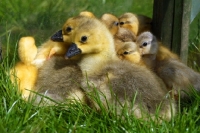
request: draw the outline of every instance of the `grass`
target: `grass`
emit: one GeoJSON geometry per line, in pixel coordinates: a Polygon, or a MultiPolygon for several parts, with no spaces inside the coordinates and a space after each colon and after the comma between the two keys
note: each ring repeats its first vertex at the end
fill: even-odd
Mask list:
{"type": "Polygon", "coordinates": [[[198,29],[197,33],[195,33],[197,34],[193,36],[193,39],[190,39],[189,50],[188,64],[194,68],[195,69],[200,71],[199,67],[200,65],[200,29],[199,31],[200,27],[200,21],[198,21],[198,23],[195,27],[196,29],[194,30],[198,29]]]}
{"type": "Polygon", "coordinates": [[[50,106],[46,107],[34,106],[31,101],[27,102],[23,101],[20,95],[17,91],[17,87],[11,83],[8,76],[6,72],[10,66],[7,66],[8,62],[8,58],[4,58],[3,62],[0,68],[1,77],[0,88],[1,88],[0,95],[1,99],[0,110],[0,132],[16,132],[14,133],[22,132],[24,133],[29,132],[43,132],[41,133],[50,132],[150,132],[148,133],[155,132],[164,133],[169,132],[178,133],[180,132],[197,133],[200,131],[200,112],[199,108],[200,104],[200,96],[195,92],[194,92],[190,101],[184,102],[179,104],[180,110],[175,118],[174,118],[169,122],[164,122],[159,125],[152,121],[146,122],[137,119],[132,116],[125,113],[123,118],[119,117],[114,113],[103,110],[100,112],[94,110],[85,105],[79,104],[60,104],[57,106],[50,106]]]}
{"type": "Polygon", "coordinates": [[[119,0],[99,0],[95,1],[85,0],[79,1],[81,0],[75,0],[72,2],[69,0],[64,0],[66,1],[58,0],[56,3],[52,0],[40,2],[39,0],[22,1],[20,0],[10,0],[6,1],[3,1],[0,3],[2,8],[0,9],[1,27],[1,36],[5,35],[6,32],[12,32],[12,34],[18,33],[18,37],[26,35],[32,35],[38,39],[42,42],[55,32],[56,30],[60,29],[63,24],[67,18],[77,15],[81,11],[88,10],[93,12],[99,18],[105,11],[116,15],[120,15],[127,11],[131,11],[136,12],[140,8],[145,10],[141,13],[148,16],[152,15],[152,0],[148,1],[144,0],[141,0],[145,4],[151,5],[151,7],[148,6],[148,9],[135,4],[140,0],[133,1],[128,1],[122,2],[119,0]],[[97,10],[97,6],[101,8],[100,10],[97,10]]]}
{"type": "MultiPolygon", "coordinates": [[[[5,0],[0,2],[0,43],[2,44],[4,53],[0,68],[0,116],[0,130],[2,133],[11,132],[19,133],[34,132],[43,132],[41,133],[50,132],[147,132],[151,133],[152,132],[166,133],[170,132],[177,133],[182,132],[187,133],[196,133],[200,132],[200,112],[199,108],[200,104],[200,96],[195,92],[191,95],[191,99],[186,102],[180,102],[179,107],[180,109],[176,117],[169,122],[164,122],[159,125],[153,122],[146,122],[137,119],[127,114],[124,115],[124,118],[117,117],[115,113],[104,111],[98,112],[84,105],[78,104],[61,104],[57,106],[41,107],[32,105],[31,102],[27,102],[23,101],[19,93],[16,86],[12,84],[7,74],[9,70],[15,63],[18,59],[16,49],[18,41],[21,36],[34,36],[36,39],[38,45],[39,45],[46,40],[56,31],[60,28],[67,18],[76,15],[81,11],[86,10],[92,11],[99,18],[103,13],[108,12],[118,16],[128,11],[143,14],[152,17],[152,6],[153,0],[129,0],[125,1],[117,0],[98,0],[94,1],[90,0],[73,0],[73,3],[69,0],[62,1],[62,0],[55,1],[51,0],[46,1],[32,0],[27,1],[15,0],[5,0]]],[[[200,51],[200,35],[195,32],[191,34],[190,44],[189,51],[190,49],[189,64],[194,68],[200,71],[197,56],[200,51]]],[[[198,27],[198,23],[191,23],[191,32],[194,31],[192,27],[198,27]]]]}

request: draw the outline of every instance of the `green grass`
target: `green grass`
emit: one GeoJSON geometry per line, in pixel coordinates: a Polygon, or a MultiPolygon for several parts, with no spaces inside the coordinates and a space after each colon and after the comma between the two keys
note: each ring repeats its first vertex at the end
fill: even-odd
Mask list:
{"type": "Polygon", "coordinates": [[[12,36],[16,35],[16,39],[20,39],[18,38],[25,35],[30,35],[36,37],[36,40],[40,40],[37,42],[42,42],[45,40],[56,31],[61,28],[61,27],[67,18],[77,15],[81,11],[88,10],[94,13],[97,17],[99,17],[106,12],[108,13],[112,13],[118,16],[123,14],[125,12],[129,11],[147,15],[148,16],[152,16],[152,0],[146,1],[148,0],[138,0],[132,1],[128,0],[124,2],[117,0],[98,0],[94,1],[90,0],[73,0],[73,2],[69,0],[64,0],[66,1],[61,0],[55,1],[51,0],[40,2],[42,1],[36,0],[23,1],[19,0],[9,0],[5,1],[0,1],[0,23],[1,21],[0,36],[2,37],[8,32],[12,32],[12,36]],[[139,2],[144,2],[142,3],[150,6],[143,6],[135,4],[139,2]],[[142,10],[142,12],[138,12],[138,9],[142,10]],[[97,9],[97,7],[100,8],[101,9],[97,9]]]}
{"type": "Polygon", "coordinates": [[[195,69],[199,70],[200,71],[199,67],[200,65],[200,18],[199,16],[199,21],[196,22],[198,22],[195,27],[195,30],[197,30],[196,35],[192,36],[189,42],[190,42],[189,45],[189,53],[188,60],[188,64],[195,69]]]}
{"type": "MultiPolygon", "coordinates": [[[[50,132],[130,132],[169,133],[167,132],[177,133],[181,132],[188,133],[196,133],[200,132],[200,96],[194,92],[190,101],[178,103],[180,109],[176,117],[169,122],[164,122],[158,125],[152,121],[146,122],[136,119],[132,116],[125,114],[123,118],[118,117],[115,113],[104,111],[99,112],[92,109],[85,105],[77,104],[72,105],[70,104],[60,104],[57,106],[41,107],[32,105],[31,102],[27,102],[23,101],[19,93],[16,86],[12,84],[7,74],[9,70],[15,63],[17,59],[17,54],[16,49],[19,38],[23,36],[34,36],[36,39],[37,45],[39,45],[50,37],[55,31],[59,30],[67,18],[76,15],[81,11],[85,10],[92,11],[98,18],[104,13],[111,13],[118,16],[128,11],[146,15],[150,17],[152,16],[152,8],[153,0],[128,0],[124,1],[118,0],[81,0],[83,1],[77,0],[60,0],[56,1],[52,0],[45,1],[33,0],[26,1],[18,0],[2,0],[0,3],[0,42],[3,46],[4,55],[0,65],[0,126],[0,132],[4,133],[9,132],[21,133],[32,132],[43,132],[41,133],[50,132]]],[[[189,49],[190,50],[189,63],[193,68],[200,71],[197,57],[196,55],[200,53],[200,36],[196,31],[196,27],[198,27],[197,20],[191,24],[190,44],[189,49]]]]}
{"type": "Polygon", "coordinates": [[[48,132],[98,132],[145,132],[153,133],[157,132],[162,133],[166,133],[170,132],[175,133],[183,132],[194,133],[198,133],[200,130],[200,112],[199,108],[200,104],[200,97],[195,91],[192,95],[191,101],[183,102],[179,103],[180,109],[178,112],[176,117],[169,122],[163,122],[159,125],[152,121],[147,122],[137,119],[130,115],[125,112],[124,113],[123,117],[118,117],[113,110],[107,111],[104,109],[100,112],[90,108],[88,106],[77,103],[78,104],[60,104],[57,106],[50,106],[46,107],[34,106],[31,101],[27,102],[23,101],[20,95],[17,91],[17,87],[11,83],[8,76],[6,72],[10,69],[10,65],[8,65],[8,58],[4,58],[2,65],[1,63],[0,72],[1,79],[0,82],[0,97],[1,101],[0,108],[0,132],[13,132],[18,133],[25,132],[39,132],[43,133],[48,132]]]}

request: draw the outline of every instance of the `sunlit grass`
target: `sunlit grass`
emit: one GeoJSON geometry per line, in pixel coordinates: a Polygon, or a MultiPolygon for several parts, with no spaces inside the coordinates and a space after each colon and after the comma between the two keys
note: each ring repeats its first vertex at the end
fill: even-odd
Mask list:
{"type": "MultiPolygon", "coordinates": [[[[200,71],[200,66],[199,68],[200,64],[200,33],[198,33],[193,39],[190,39],[189,52],[188,61],[188,65],[198,71],[200,71]]],[[[200,26],[200,22],[198,25],[200,26]]],[[[200,32],[200,28],[199,31],[200,32]]]]}

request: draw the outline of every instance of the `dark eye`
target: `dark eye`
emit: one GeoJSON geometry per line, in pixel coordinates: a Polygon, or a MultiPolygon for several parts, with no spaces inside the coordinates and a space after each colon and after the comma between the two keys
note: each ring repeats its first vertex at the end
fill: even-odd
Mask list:
{"type": "Polygon", "coordinates": [[[72,29],[69,25],[66,29],[67,32],[71,32],[72,29]]]}
{"type": "Polygon", "coordinates": [[[82,36],[81,39],[82,44],[83,43],[87,41],[87,36],[82,36]]]}
{"type": "Polygon", "coordinates": [[[129,52],[126,51],[122,54],[126,55],[130,53],[129,52]]]}
{"type": "Polygon", "coordinates": [[[122,25],[125,23],[123,22],[118,23],[121,25],[122,25]]]}
{"type": "Polygon", "coordinates": [[[148,43],[147,42],[143,42],[142,46],[147,46],[148,43]]]}

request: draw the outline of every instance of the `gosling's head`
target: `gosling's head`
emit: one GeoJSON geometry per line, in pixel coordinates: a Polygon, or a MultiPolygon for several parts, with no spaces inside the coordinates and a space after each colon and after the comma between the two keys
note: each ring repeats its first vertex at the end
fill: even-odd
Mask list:
{"type": "Polygon", "coordinates": [[[69,35],[70,37],[70,41],[72,42],[66,54],[66,58],[70,58],[75,56],[78,55],[93,55],[101,53],[104,53],[104,56],[107,57],[115,52],[112,34],[111,34],[106,26],[101,22],[98,19],[84,16],[80,16],[72,18],[66,22],[62,30],[63,31],[59,34],[53,36],[57,38],[62,38],[63,36],[63,40],[61,41],[65,41],[64,38],[64,36],[69,35]]]}
{"type": "Polygon", "coordinates": [[[122,27],[126,28],[130,30],[136,35],[138,34],[139,24],[139,20],[138,20],[136,15],[132,13],[126,13],[122,15],[119,17],[119,23],[120,27],[122,27]]]}
{"type": "Polygon", "coordinates": [[[136,42],[139,48],[140,54],[143,55],[156,55],[157,53],[158,47],[158,43],[156,37],[150,32],[144,32],[142,33],[137,37],[136,42]]]}
{"type": "Polygon", "coordinates": [[[139,35],[141,33],[145,31],[150,31],[151,29],[151,27],[152,19],[146,16],[137,14],[130,13],[127,13],[123,14],[123,15],[119,17],[119,25],[122,27],[130,29],[135,35],[139,35]]]}
{"type": "Polygon", "coordinates": [[[141,56],[139,52],[138,45],[137,47],[136,43],[132,42],[125,42],[123,46],[117,51],[117,54],[120,59],[129,61],[136,64],[140,63],[141,59],[141,56]]]}
{"type": "Polygon", "coordinates": [[[82,11],[84,12],[80,12],[80,14],[78,16],[69,18],[70,19],[67,19],[63,26],[61,30],[57,31],[51,38],[52,41],[62,42],[69,43],[71,44],[72,40],[70,39],[72,39],[72,35],[73,33],[76,29],[78,25],[80,25],[84,19],[93,18],[95,18],[94,14],[91,14],[93,13],[86,11],[82,11]]]}

